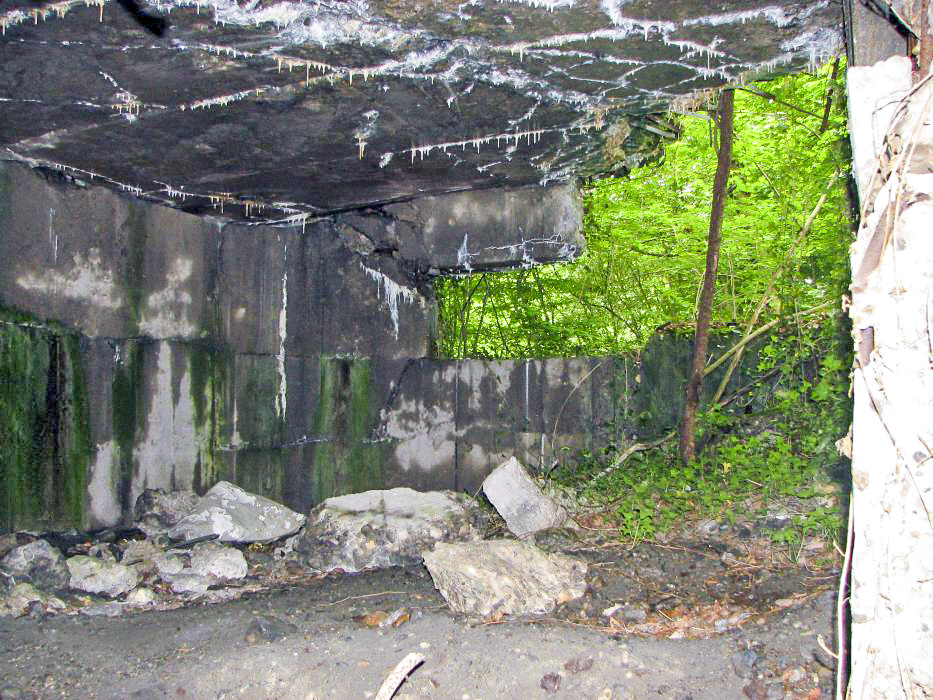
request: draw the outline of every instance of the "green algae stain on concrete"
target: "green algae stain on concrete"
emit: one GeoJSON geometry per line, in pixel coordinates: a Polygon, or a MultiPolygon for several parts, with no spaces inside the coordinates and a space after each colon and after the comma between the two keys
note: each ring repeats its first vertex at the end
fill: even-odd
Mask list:
{"type": "Polygon", "coordinates": [[[66,522],[85,525],[88,470],[92,456],[92,443],[90,431],[89,403],[85,370],[82,362],[81,339],[77,334],[69,334],[62,337],[63,354],[66,359],[65,374],[65,385],[71,389],[64,395],[65,429],[62,444],[63,467],[61,491],[63,508],[62,517],[66,522]]]}
{"type": "Polygon", "coordinates": [[[119,347],[119,353],[115,363],[112,381],[112,431],[115,448],[114,460],[119,465],[115,473],[116,481],[114,489],[123,512],[128,513],[132,511],[131,492],[134,469],[134,449],[140,422],[145,414],[142,391],[143,383],[143,358],[144,346],[141,341],[129,340],[119,347]]]}
{"type": "Polygon", "coordinates": [[[194,426],[198,450],[197,462],[195,466],[194,486],[197,491],[204,491],[225,476],[223,461],[217,457],[217,448],[220,443],[220,429],[225,419],[225,404],[226,388],[230,358],[228,354],[207,345],[193,345],[188,348],[188,369],[190,376],[190,387],[194,416],[194,426]]]}
{"type": "Polygon", "coordinates": [[[0,531],[22,528],[81,527],[84,523],[86,479],[90,456],[89,419],[86,386],[78,336],[16,313],[0,310],[0,443],[4,447],[0,452],[0,531]]]}
{"type": "Polygon", "coordinates": [[[316,504],[331,496],[362,491],[382,487],[383,467],[387,447],[384,443],[373,440],[376,410],[372,397],[372,367],[369,358],[322,358],[319,398],[313,426],[313,434],[316,440],[311,466],[312,504],[316,504]]]}

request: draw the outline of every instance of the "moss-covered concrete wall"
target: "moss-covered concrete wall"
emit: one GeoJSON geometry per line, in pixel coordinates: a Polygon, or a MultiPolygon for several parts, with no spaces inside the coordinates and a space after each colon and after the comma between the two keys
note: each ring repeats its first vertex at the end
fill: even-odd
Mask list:
{"type": "MultiPolygon", "coordinates": [[[[578,449],[658,435],[675,424],[690,347],[676,336],[659,336],[638,358],[581,358],[495,362],[430,360],[435,307],[429,292],[417,286],[425,271],[398,253],[407,247],[447,261],[456,242],[456,218],[440,217],[444,204],[436,198],[405,210],[408,224],[425,219],[418,241],[405,243],[397,217],[370,214],[287,227],[227,223],[121,197],[109,191],[47,181],[23,167],[0,161],[0,256],[7,261],[0,272],[0,420],[0,528],[72,526],[98,528],[126,521],[144,488],[205,490],[222,478],[304,511],[331,495],[379,487],[476,489],[488,472],[513,453],[530,466],[548,466],[578,449]],[[443,229],[447,250],[435,237],[443,229]]],[[[492,256],[470,255],[472,263],[504,264],[501,245],[492,256]]],[[[484,209],[465,205],[463,192],[453,199],[459,212],[484,209]]]]}

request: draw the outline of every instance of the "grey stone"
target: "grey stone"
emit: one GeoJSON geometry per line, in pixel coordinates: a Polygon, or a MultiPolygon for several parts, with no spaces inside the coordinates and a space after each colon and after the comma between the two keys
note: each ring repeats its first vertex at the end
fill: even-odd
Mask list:
{"type": "Polygon", "coordinates": [[[505,520],[510,531],[518,537],[525,537],[537,531],[560,527],[567,519],[567,514],[564,508],[545,495],[541,489],[522,466],[515,457],[511,457],[492,472],[483,482],[483,490],[486,496],[505,520]]]}
{"type": "Polygon", "coordinates": [[[185,567],[185,563],[183,559],[176,554],[166,552],[154,555],[151,560],[156,571],[160,577],[167,580],[166,577],[180,573],[185,567]]]}
{"type": "Polygon", "coordinates": [[[306,516],[295,512],[265,497],[250,493],[226,481],[220,481],[211,488],[198,502],[192,511],[178,522],[167,534],[176,539],[191,539],[216,534],[221,542],[255,542],[268,543],[297,532],[305,522],[306,516]]]}
{"type": "Polygon", "coordinates": [[[340,569],[346,572],[356,572],[364,569],[416,564],[421,562],[421,552],[437,542],[477,540],[480,536],[467,496],[447,491],[418,492],[408,488],[396,488],[388,490],[374,490],[327,499],[310,515],[308,524],[295,546],[302,562],[312,570],[324,572],[340,569]]]}
{"type": "Polygon", "coordinates": [[[162,489],[146,489],[138,497],[134,506],[134,515],[136,527],[143,531],[149,537],[168,532],[197,505],[199,498],[193,491],[169,491],[162,489]]]}
{"type": "Polygon", "coordinates": [[[83,555],[71,557],[66,562],[70,575],[70,587],[82,591],[112,597],[117,597],[135,588],[138,582],[138,575],[135,569],[115,562],[104,561],[83,555]]]}
{"type": "Polygon", "coordinates": [[[438,543],[433,552],[424,552],[424,561],[437,588],[453,611],[473,616],[486,617],[496,614],[516,615],[549,613],[559,605],[583,596],[586,590],[587,563],[561,554],[549,554],[526,542],[507,540],[495,540],[469,543],[438,543]]]}
{"type": "Polygon", "coordinates": [[[7,553],[0,562],[0,568],[15,579],[31,582],[37,587],[44,590],[55,590],[68,587],[69,573],[65,563],[65,559],[61,552],[43,539],[38,539],[33,542],[16,547],[7,553]]]}
{"type": "Polygon", "coordinates": [[[641,606],[626,606],[622,613],[622,617],[625,622],[637,624],[645,622],[647,619],[647,610],[641,606]]]}
{"type": "Polygon", "coordinates": [[[213,542],[207,542],[196,545],[192,550],[189,565],[191,573],[220,580],[236,580],[244,578],[248,571],[248,565],[242,552],[236,548],[223,546],[213,542]]]}
{"type": "Polygon", "coordinates": [[[121,564],[135,566],[139,572],[149,573],[155,570],[154,558],[162,554],[162,549],[151,540],[147,539],[145,540],[131,540],[124,545],[120,560],[121,564]]]}
{"type": "Polygon", "coordinates": [[[253,619],[246,630],[244,637],[245,641],[252,644],[262,640],[269,641],[277,641],[285,637],[298,631],[298,627],[292,623],[273,616],[266,615],[253,619]]]}
{"type": "Polygon", "coordinates": [[[733,653],[731,657],[731,662],[735,673],[739,678],[750,679],[754,676],[755,670],[754,670],[758,660],[758,654],[750,649],[733,653]]]}
{"type": "Polygon", "coordinates": [[[198,594],[205,593],[210,587],[218,582],[213,577],[200,575],[193,573],[188,570],[175,574],[162,577],[170,586],[174,593],[194,593],[198,594]]]}

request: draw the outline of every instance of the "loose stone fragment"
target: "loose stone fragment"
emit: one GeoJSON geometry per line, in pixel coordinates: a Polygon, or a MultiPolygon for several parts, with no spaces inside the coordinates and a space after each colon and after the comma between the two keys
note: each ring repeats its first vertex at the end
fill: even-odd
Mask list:
{"type": "Polygon", "coordinates": [[[563,507],[547,497],[514,456],[496,468],[484,481],[482,487],[486,496],[505,520],[510,531],[518,537],[525,537],[537,531],[559,527],[567,520],[567,514],[563,507]]]}
{"type": "Polygon", "coordinates": [[[118,563],[105,561],[82,555],[71,557],[66,562],[70,575],[70,587],[78,590],[107,596],[112,598],[125,593],[135,588],[138,582],[138,576],[135,569],[118,563]]]}
{"type": "Polygon", "coordinates": [[[171,588],[174,593],[204,593],[217,581],[212,577],[204,576],[188,572],[187,570],[180,573],[164,576],[163,579],[170,584],[171,588]]]}
{"type": "Polygon", "coordinates": [[[55,590],[66,588],[69,582],[69,573],[65,563],[65,559],[61,552],[43,539],[38,539],[33,542],[16,547],[7,553],[0,562],[0,567],[6,573],[18,580],[24,580],[32,583],[37,587],[44,590],[55,590]]]}
{"type": "Polygon", "coordinates": [[[228,547],[211,542],[207,542],[195,546],[191,553],[190,564],[190,572],[202,576],[213,577],[220,580],[235,580],[244,578],[248,570],[246,559],[241,551],[232,547],[228,547]]]}
{"type": "Polygon", "coordinates": [[[191,512],[179,521],[168,533],[171,538],[188,540],[215,534],[219,540],[227,542],[271,542],[294,533],[304,524],[306,516],[295,512],[282,505],[264,497],[250,493],[226,481],[221,481],[209,490],[198,502],[191,512]]]}
{"type": "Polygon", "coordinates": [[[326,499],[311,515],[308,525],[294,546],[304,564],[313,570],[325,572],[340,569],[346,572],[356,572],[364,569],[417,564],[421,562],[421,552],[439,541],[463,541],[480,539],[475,515],[466,496],[448,491],[418,492],[408,488],[397,488],[388,490],[376,490],[326,499]]]}
{"type": "Polygon", "coordinates": [[[253,619],[247,629],[244,639],[247,643],[253,644],[262,640],[269,641],[277,641],[285,637],[298,631],[297,626],[287,621],[271,616],[266,615],[253,619]]]}
{"type": "Polygon", "coordinates": [[[149,537],[165,533],[172,529],[178,522],[192,511],[199,501],[199,497],[193,491],[168,491],[161,489],[147,489],[137,498],[134,508],[135,525],[149,537]]]}
{"type": "Polygon", "coordinates": [[[498,615],[545,614],[554,610],[556,606],[580,597],[585,593],[587,565],[583,562],[561,554],[549,554],[529,543],[510,540],[496,540],[470,543],[439,543],[432,552],[424,552],[424,561],[438,589],[454,612],[483,617],[498,615]]]}

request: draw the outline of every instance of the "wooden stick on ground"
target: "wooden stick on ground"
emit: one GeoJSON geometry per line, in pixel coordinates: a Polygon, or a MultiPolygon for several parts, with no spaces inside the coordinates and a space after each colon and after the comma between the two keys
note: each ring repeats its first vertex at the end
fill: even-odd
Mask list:
{"type": "Polygon", "coordinates": [[[375,700],[390,700],[408,675],[418,666],[424,661],[424,655],[418,653],[412,652],[402,659],[385,680],[376,696],[375,700]]]}

